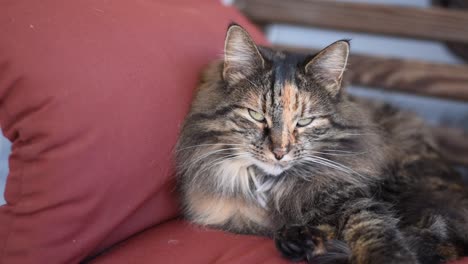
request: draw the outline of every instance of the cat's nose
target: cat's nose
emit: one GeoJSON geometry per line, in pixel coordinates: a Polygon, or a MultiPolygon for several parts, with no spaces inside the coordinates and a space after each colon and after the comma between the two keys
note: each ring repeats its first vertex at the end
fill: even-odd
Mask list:
{"type": "Polygon", "coordinates": [[[274,150],[273,148],[273,153],[276,159],[279,160],[280,160],[287,154],[288,150],[287,148],[275,148],[274,150]]]}

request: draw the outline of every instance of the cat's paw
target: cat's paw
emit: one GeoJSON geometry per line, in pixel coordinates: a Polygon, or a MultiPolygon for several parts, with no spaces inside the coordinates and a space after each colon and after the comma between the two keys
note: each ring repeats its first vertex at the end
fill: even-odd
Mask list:
{"type": "Polygon", "coordinates": [[[285,257],[291,260],[295,261],[299,261],[307,259],[307,255],[315,251],[316,246],[310,233],[310,229],[305,226],[285,226],[277,232],[275,239],[275,243],[277,248],[281,253],[285,257]]]}
{"type": "Polygon", "coordinates": [[[330,235],[316,227],[304,226],[286,226],[277,232],[275,239],[276,246],[283,256],[293,261],[299,261],[306,260],[311,263],[348,263],[349,251],[348,247],[343,242],[335,240],[330,240],[330,235]]]}

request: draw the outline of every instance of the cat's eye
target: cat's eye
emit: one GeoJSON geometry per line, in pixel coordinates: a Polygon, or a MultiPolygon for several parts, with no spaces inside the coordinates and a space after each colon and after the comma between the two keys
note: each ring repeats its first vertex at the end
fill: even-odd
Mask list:
{"type": "Polygon", "coordinates": [[[264,122],[265,120],[265,119],[264,115],[260,113],[250,109],[248,111],[250,116],[255,120],[259,122],[264,122]]]}
{"type": "Polygon", "coordinates": [[[300,127],[304,127],[312,123],[313,119],[314,118],[301,118],[303,119],[299,119],[297,123],[297,126],[300,127]]]}

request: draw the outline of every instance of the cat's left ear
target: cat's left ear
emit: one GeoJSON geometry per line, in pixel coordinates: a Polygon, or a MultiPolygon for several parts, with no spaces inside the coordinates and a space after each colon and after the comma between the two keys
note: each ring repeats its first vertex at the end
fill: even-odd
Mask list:
{"type": "Polygon", "coordinates": [[[253,73],[256,69],[264,67],[265,62],[257,47],[247,31],[237,24],[231,24],[228,29],[225,40],[224,60],[223,79],[231,83],[235,83],[253,73]]]}
{"type": "Polygon", "coordinates": [[[321,51],[306,64],[305,69],[306,73],[312,76],[333,96],[335,96],[339,93],[344,72],[346,68],[349,52],[350,44],[349,46],[349,41],[341,40],[330,45],[321,51]]]}

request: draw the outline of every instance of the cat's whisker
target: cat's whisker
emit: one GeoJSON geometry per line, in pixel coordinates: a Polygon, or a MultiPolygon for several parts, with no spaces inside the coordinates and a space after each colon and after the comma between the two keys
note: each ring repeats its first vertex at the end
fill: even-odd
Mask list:
{"type": "Polygon", "coordinates": [[[360,153],[366,153],[364,152],[357,152],[344,150],[334,149],[324,149],[326,150],[321,150],[327,152],[332,152],[347,153],[353,154],[360,153]]]}
{"type": "Polygon", "coordinates": [[[187,165],[192,165],[197,163],[205,158],[206,158],[217,153],[222,152],[234,150],[241,149],[239,148],[229,148],[225,149],[222,149],[211,151],[201,155],[201,156],[192,162],[187,165]]]}
{"type": "MultiPolygon", "coordinates": [[[[313,181],[313,178],[311,177],[313,174],[311,170],[310,170],[299,168],[298,169],[297,167],[293,169],[297,172],[298,172],[297,175],[301,178],[306,181],[311,182],[313,181]]],[[[299,165],[306,165],[310,166],[311,164],[313,165],[317,165],[317,163],[310,161],[302,160],[297,163],[299,165]]]]}
{"type": "Polygon", "coordinates": [[[331,168],[333,168],[346,173],[350,173],[350,171],[345,169],[341,167],[325,161],[319,159],[311,158],[305,158],[306,161],[308,161],[325,166],[331,168]]]}
{"type": "Polygon", "coordinates": [[[247,157],[249,153],[245,152],[241,153],[237,153],[224,156],[216,159],[210,162],[207,167],[206,167],[201,171],[206,171],[224,162],[234,160],[238,158],[245,157],[247,157]]]}
{"type": "MultiPolygon", "coordinates": [[[[298,168],[294,168],[295,171],[298,172],[298,177],[299,177],[305,181],[310,182],[311,182],[314,180],[310,177],[308,177],[309,174],[310,176],[312,172],[304,169],[298,168]]],[[[302,164],[306,165],[309,163],[303,163],[299,162],[298,164],[302,164]]]]}
{"type": "Polygon", "coordinates": [[[366,152],[358,153],[337,153],[331,152],[315,151],[309,151],[316,154],[320,154],[334,156],[353,156],[363,154],[366,152]]]}
{"type": "Polygon", "coordinates": [[[207,168],[209,169],[220,164],[224,162],[229,161],[242,157],[244,157],[244,154],[230,154],[232,155],[227,155],[214,160],[210,163],[211,165],[207,168]]]}
{"type": "Polygon", "coordinates": [[[187,169],[190,169],[192,166],[206,158],[217,153],[227,151],[238,150],[242,148],[224,148],[226,149],[222,149],[211,151],[202,155],[198,158],[195,160],[187,164],[184,164],[184,167],[187,167],[187,169]]]}
{"type": "Polygon", "coordinates": [[[325,161],[340,167],[353,173],[360,176],[363,176],[361,175],[357,172],[353,170],[347,166],[344,165],[340,163],[333,161],[332,160],[317,156],[312,156],[313,158],[325,161]]]}
{"type": "Polygon", "coordinates": [[[308,151],[313,153],[326,155],[337,156],[350,156],[366,154],[368,152],[366,151],[361,152],[343,151],[325,150],[317,151],[310,149],[305,149],[308,151]]]}
{"type": "Polygon", "coordinates": [[[346,173],[351,174],[357,175],[363,177],[361,174],[342,164],[325,158],[313,155],[309,155],[305,157],[305,160],[308,160],[324,166],[328,166],[328,167],[336,169],[346,173]]]}
{"type": "MultiPolygon", "coordinates": [[[[300,162],[301,164],[310,165],[321,165],[330,168],[346,173],[347,175],[351,175],[351,172],[345,170],[337,166],[319,160],[315,160],[311,159],[309,160],[305,160],[300,162]]],[[[340,177],[332,173],[331,174],[327,174],[327,176],[334,179],[334,180],[348,182],[355,185],[360,184],[360,181],[356,179],[353,177],[340,177]]],[[[302,178],[306,180],[305,176],[300,178],[302,178]]],[[[312,177],[311,179],[308,181],[312,181],[312,177]]]]}
{"type": "Polygon", "coordinates": [[[210,146],[242,146],[242,144],[232,144],[220,143],[217,143],[213,144],[201,144],[189,146],[181,149],[176,150],[175,152],[179,152],[183,150],[199,147],[210,146]]]}

